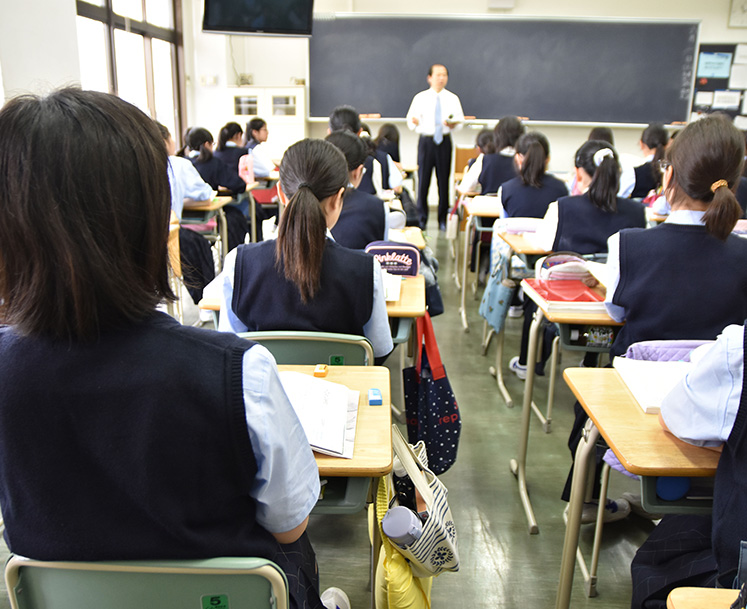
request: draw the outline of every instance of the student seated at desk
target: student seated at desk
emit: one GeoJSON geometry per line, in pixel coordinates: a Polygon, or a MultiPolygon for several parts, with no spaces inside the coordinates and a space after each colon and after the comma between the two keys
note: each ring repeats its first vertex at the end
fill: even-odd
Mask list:
{"type": "Polygon", "coordinates": [[[271,330],[293,330],[346,333],[366,336],[371,341],[376,358],[387,356],[393,348],[388,321],[380,266],[373,256],[343,247],[332,239],[329,231],[335,224],[342,208],[343,195],[349,180],[347,164],[342,152],[332,144],[323,140],[305,139],[294,144],[285,152],[280,168],[279,195],[286,207],[281,217],[276,241],[241,246],[227,256],[221,280],[221,311],[219,330],[236,332],[271,330]]]}
{"type": "Polygon", "coordinates": [[[545,216],[549,204],[569,194],[566,183],[546,172],[549,161],[549,143],[546,137],[538,132],[531,132],[521,136],[516,145],[516,163],[520,175],[506,182],[500,187],[498,195],[507,217],[528,217],[541,218],[545,216]]]}
{"type": "Polygon", "coordinates": [[[494,131],[495,152],[482,155],[472,165],[462,181],[457,187],[457,191],[461,194],[478,191],[478,186],[481,194],[496,194],[502,184],[517,176],[517,171],[514,163],[515,151],[514,147],[520,136],[524,133],[525,129],[520,120],[514,116],[507,116],[500,119],[494,131]]]}
{"type": "Polygon", "coordinates": [[[390,156],[393,161],[397,164],[401,163],[399,145],[400,137],[400,133],[397,127],[392,123],[385,123],[380,126],[377,136],[374,140],[377,150],[390,156]]]}
{"type": "Polygon", "coordinates": [[[161,301],[174,299],[167,277],[167,237],[170,208],[167,153],[155,123],[136,107],[112,95],[65,88],[44,98],[26,96],[9,101],[0,113],[0,309],[0,401],[0,492],[7,544],[12,552],[38,560],[61,561],[196,559],[224,556],[261,556],[276,562],[287,574],[292,608],[320,608],[317,567],[305,528],[319,492],[318,469],[304,433],[282,387],[273,357],[263,347],[230,335],[184,326],[155,308],[161,301]]]}
{"type": "Polygon", "coordinates": [[[224,162],[231,170],[238,171],[240,158],[248,153],[247,147],[242,146],[242,142],[244,131],[238,123],[234,122],[229,122],[220,129],[217,147],[214,152],[214,156],[224,162]]]}
{"type": "Polygon", "coordinates": [[[213,136],[207,129],[196,127],[189,131],[188,141],[189,151],[188,155],[197,170],[205,181],[215,190],[223,187],[229,190],[235,196],[244,192],[247,185],[238,175],[238,166],[231,168],[213,154],[213,136]]]}
{"type": "Polygon", "coordinates": [[[256,116],[247,123],[245,136],[246,138],[245,147],[252,157],[254,176],[258,178],[267,178],[275,168],[275,164],[265,152],[263,144],[267,141],[269,134],[266,121],[256,116]]]}
{"type": "Polygon", "coordinates": [[[643,131],[640,142],[640,146],[645,156],[644,162],[635,168],[635,186],[631,194],[631,198],[645,198],[651,190],[656,190],[661,184],[661,173],[658,167],[658,161],[664,158],[664,153],[670,138],[662,124],[652,123],[643,131]]]}
{"type": "Polygon", "coordinates": [[[358,190],[357,186],[360,182],[364,168],[363,164],[367,154],[366,146],[360,138],[347,131],[336,131],[324,138],[341,150],[346,159],[349,175],[349,182],[344,195],[341,213],[331,232],[336,242],[348,248],[363,250],[370,242],[386,240],[388,233],[388,206],[378,197],[358,190]]]}
{"type": "Polygon", "coordinates": [[[633,609],[666,608],[666,597],[673,588],[683,585],[732,588],[740,561],[740,540],[747,540],[747,480],[744,469],[747,447],[747,395],[744,391],[744,373],[745,329],[744,325],[729,325],[715,342],[698,348],[691,356],[694,366],[661,404],[660,421],[663,428],[689,444],[716,448],[724,446],[715,476],[712,516],[666,515],[637,553],[631,566],[633,582],[633,609]]]}

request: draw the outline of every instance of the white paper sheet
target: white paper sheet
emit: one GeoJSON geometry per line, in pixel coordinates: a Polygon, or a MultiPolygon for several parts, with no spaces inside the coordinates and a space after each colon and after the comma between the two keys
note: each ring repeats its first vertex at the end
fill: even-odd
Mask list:
{"type": "Polygon", "coordinates": [[[721,90],[714,93],[713,109],[735,109],[740,107],[741,99],[741,91],[721,90]]]}
{"type": "Polygon", "coordinates": [[[732,66],[729,82],[729,89],[747,89],[747,64],[736,64],[732,66]]]}
{"type": "Polygon", "coordinates": [[[712,106],[714,99],[714,92],[710,91],[699,91],[696,92],[694,104],[697,106],[712,106]]]}

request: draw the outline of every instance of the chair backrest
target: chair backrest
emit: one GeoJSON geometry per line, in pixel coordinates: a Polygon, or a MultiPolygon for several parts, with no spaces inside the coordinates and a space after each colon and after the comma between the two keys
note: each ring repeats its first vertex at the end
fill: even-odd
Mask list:
{"type": "Polygon", "coordinates": [[[469,160],[475,158],[479,155],[479,151],[473,146],[471,147],[456,147],[455,152],[455,172],[459,173],[463,171],[469,160]]]}
{"type": "Polygon", "coordinates": [[[281,569],[271,561],[260,558],[214,558],[202,560],[98,562],[54,562],[38,561],[12,555],[5,568],[5,579],[12,609],[131,609],[135,607],[154,609],[234,609],[241,607],[256,609],[287,609],[289,604],[287,580],[281,569]]]}
{"type": "Polygon", "coordinates": [[[373,365],[374,357],[372,345],[365,337],[348,334],[301,331],[263,331],[240,333],[239,336],[258,342],[267,348],[275,358],[278,364],[301,365],[327,364],[332,365],[373,365]]]}

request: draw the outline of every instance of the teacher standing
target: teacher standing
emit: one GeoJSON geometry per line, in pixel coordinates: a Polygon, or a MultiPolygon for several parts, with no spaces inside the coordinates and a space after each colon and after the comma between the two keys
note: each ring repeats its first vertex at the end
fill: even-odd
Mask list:
{"type": "Polygon", "coordinates": [[[428,216],[428,208],[427,199],[432,173],[435,167],[439,195],[438,218],[440,230],[444,230],[449,207],[449,194],[451,159],[453,146],[450,134],[451,130],[459,127],[464,118],[462,107],[458,96],[445,89],[448,79],[448,69],[442,64],[433,64],[429,70],[427,80],[430,88],[417,94],[413,99],[407,114],[408,127],[420,135],[418,146],[418,172],[419,184],[417,196],[421,229],[426,227],[428,216]]]}

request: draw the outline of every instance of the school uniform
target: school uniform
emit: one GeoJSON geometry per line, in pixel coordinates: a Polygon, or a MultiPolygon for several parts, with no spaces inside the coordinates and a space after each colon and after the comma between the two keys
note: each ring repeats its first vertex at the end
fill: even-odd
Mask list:
{"type": "Polygon", "coordinates": [[[742,211],[742,218],[747,217],[747,178],[743,176],[744,177],[740,177],[735,195],[738,202],[742,211]]]}
{"type": "Polygon", "coordinates": [[[615,212],[606,212],[594,205],[587,194],[561,198],[554,204],[549,205],[545,218],[547,226],[543,227],[543,242],[547,243],[552,236],[551,246],[546,249],[553,251],[570,251],[582,254],[605,253],[607,249],[607,239],[613,234],[625,228],[638,227],[645,227],[646,223],[644,206],[637,202],[617,197],[617,207],[615,212]]]}
{"type": "Polygon", "coordinates": [[[739,564],[739,541],[747,539],[747,523],[743,517],[747,506],[747,480],[743,465],[747,456],[747,394],[744,383],[745,326],[736,324],[726,327],[715,342],[698,348],[690,355],[694,365],[682,382],[678,383],[662,402],[661,415],[669,430],[683,441],[700,446],[723,446],[715,478],[713,509],[712,516],[665,516],[636,554],[631,569],[633,580],[633,607],[648,607],[663,604],[668,592],[687,578],[687,585],[712,586],[717,581],[720,586],[731,587],[739,564]]]}
{"type": "Polygon", "coordinates": [[[453,93],[445,89],[438,92],[431,88],[415,95],[407,113],[408,128],[419,134],[418,151],[418,184],[417,203],[421,216],[420,227],[425,228],[428,217],[428,208],[427,199],[432,173],[435,168],[439,194],[438,215],[439,227],[445,228],[446,219],[450,205],[449,194],[451,161],[453,146],[449,128],[443,121],[458,123],[464,122],[464,114],[458,97],[453,93]],[[414,117],[419,120],[417,126],[413,121],[414,117]]]}
{"type": "Polygon", "coordinates": [[[187,159],[176,156],[169,156],[168,167],[168,175],[171,193],[171,208],[181,221],[185,197],[198,201],[212,199],[213,190],[211,186],[204,181],[192,163],[187,159]]]}
{"type": "Polygon", "coordinates": [[[246,146],[248,153],[252,154],[253,164],[253,169],[255,177],[265,178],[269,176],[271,172],[275,169],[275,165],[266,153],[264,148],[260,143],[253,139],[250,139],[246,146]]]}
{"type": "Polygon", "coordinates": [[[316,502],[319,486],[317,467],[302,428],[280,384],[275,362],[265,349],[248,341],[180,324],[163,313],[154,312],[142,321],[101,328],[100,336],[93,343],[20,336],[12,327],[0,328],[0,500],[6,527],[5,535],[12,552],[42,560],[202,559],[217,556],[266,556],[280,565],[289,577],[294,606],[319,607],[318,594],[311,584],[316,579],[313,569],[304,568],[300,559],[303,544],[311,553],[305,567],[313,565],[313,552],[305,535],[297,543],[282,547],[270,533],[288,531],[301,524],[316,502]]]}
{"type": "Polygon", "coordinates": [[[190,159],[204,181],[208,183],[215,190],[222,186],[235,194],[243,193],[246,189],[246,183],[238,176],[238,165],[232,170],[222,161],[213,155],[208,161],[199,161],[198,157],[198,153],[194,150],[194,156],[190,156],[190,159]]]}
{"type": "Polygon", "coordinates": [[[499,190],[499,197],[507,217],[528,217],[543,218],[550,203],[568,195],[566,184],[551,174],[545,173],[541,179],[541,187],[537,188],[523,183],[520,177],[516,177],[504,183],[499,190]]]}
{"type": "Polygon", "coordinates": [[[610,276],[607,287],[607,308],[610,315],[618,321],[626,320],[626,324],[619,331],[611,349],[611,355],[622,355],[630,344],[644,340],[691,339],[714,339],[725,325],[743,322],[747,315],[747,241],[731,234],[723,242],[709,234],[702,223],[703,212],[679,210],[671,213],[666,222],[652,229],[623,231],[609,242],[610,254],[608,261],[610,276]]]}
{"type": "Polygon", "coordinates": [[[638,198],[642,199],[646,197],[650,191],[656,188],[656,181],[654,171],[659,170],[654,165],[652,160],[650,160],[634,168],[635,174],[635,185],[630,195],[631,198],[638,198]]]}
{"type": "Polygon", "coordinates": [[[240,246],[229,253],[224,262],[224,268],[218,280],[221,287],[221,313],[218,330],[234,332],[273,330],[289,330],[335,332],[362,335],[371,340],[375,357],[383,357],[394,349],[388,322],[380,264],[370,255],[343,247],[335,242],[328,233],[323,256],[320,288],[314,299],[306,303],[301,302],[300,293],[296,285],[286,279],[283,270],[275,265],[275,241],[240,246]]]}
{"type": "Polygon", "coordinates": [[[345,193],[342,210],[337,222],[331,231],[336,242],[345,247],[360,250],[373,241],[385,240],[387,235],[386,210],[383,201],[377,197],[354,188],[348,188],[345,193]]]}
{"type": "Polygon", "coordinates": [[[502,184],[512,179],[518,175],[514,164],[515,150],[511,147],[507,147],[497,153],[485,154],[481,153],[470,166],[465,176],[457,187],[458,193],[475,192],[479,189],[482,194],[488,194],[497,193],[502,184]]]}
{"type": "Polygon", "coordinates": [[[369,155],[364,162],[364,172],[358,190],[381,197],[382,197],[385,191],[396,189],[401,186],[403,182],[403,178],[401,173],[390,156],[384,152],[376,151],[374,155],[369,155]]]}
{"type": "Polygon", "coordinates": [[[248,148],[236,146],[233,142],[227,142],[225,150],[216,149],[213,154],[217,158],[224,162],[232,170],[238,171],[238,167],[239,159],[248,153],[248,148]]]}
{"type": "Polygon", "coordinates": [[[377,150],[384,153],[390,156],[393,161],[399,163],[400,159],[399,143],[391,141],[385,139],[380,142],[377,146],[377,150]]]}

